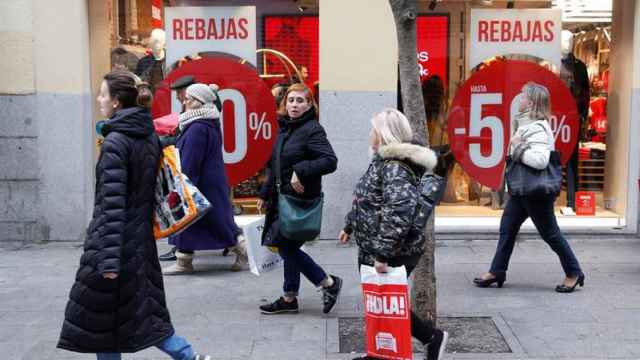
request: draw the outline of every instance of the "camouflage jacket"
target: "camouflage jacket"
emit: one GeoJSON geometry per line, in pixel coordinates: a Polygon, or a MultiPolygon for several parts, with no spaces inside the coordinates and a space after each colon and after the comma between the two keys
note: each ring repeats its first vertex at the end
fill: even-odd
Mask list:
{"type": "Polygon", "coordinates": [[[402,256],[421,255],[425,238],[423,234],[408,236],[416,207],[419,192],[417,185],[422,174],[427,171],[432,171],[438,161],[434,152],[427,148],[411,144],[403,143],[382,146],[374,156],[368,168],[356,185],[351,211],[346,216],[344,229],[356,242],[359,247],[359,258],[362,263],[372,264],[374,260],[386,262],[390,259],[402,256]]]}

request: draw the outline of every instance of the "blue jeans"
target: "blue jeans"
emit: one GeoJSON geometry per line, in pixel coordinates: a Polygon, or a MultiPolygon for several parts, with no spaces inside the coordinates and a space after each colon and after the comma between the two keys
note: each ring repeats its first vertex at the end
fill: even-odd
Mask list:
{"type": "Polygon", "coordinates": [[[533,197],[521,196],[510,196],[502,216],[500,226],[500,235],[495,256],[492,262],[490,272],[494,274],[506,272],[510,258],[514,248],[516,237],[523,222],[530,217],[541,237],[559,257],[563,269],[567,277],[572,277],[582,275],[581,267],[570,246],[558,227],[554,211],[555,195],[533,197]]]}
{"type": "Polygon", "coordinates": [[[300,287],[301,273],[312,283],[316,286],[320,286],[323,280],[327,278],[325,271],[318,265],[314,261],[309,255],[299,248],[303,245],[301,244],[286,244],[279,247],[279,253],[284,262],[284,283],[283,288],[285,295],[293,297],[297,296],[300,287]]]}
{"type": "MultiPolygon", "coordinates": [[[[185,339],[174,334],[156,346],[157,348],[166,353],[173,359],[178,360],[191,360],[195,357],[191,346],[185,339]]],[[[121,353],[97,353],[97,360],[121,360],[121,353]]]]}

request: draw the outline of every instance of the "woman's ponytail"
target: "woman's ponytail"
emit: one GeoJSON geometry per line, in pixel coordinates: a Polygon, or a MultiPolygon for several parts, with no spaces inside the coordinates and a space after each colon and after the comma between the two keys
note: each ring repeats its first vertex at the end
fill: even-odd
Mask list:
{"type": "Polygon", "coordinates": [[[137,105],[141,107],[147,108],[151,108],[153,101],[153,96],[150,84],[146,82],[140,82],[135,85],[138,93],[136,100],[137,105]]]}
{"type": "Polygon", "coordinates": [[[148,108],[152,107],[153,97],[150,84],[146,82],[141,81],[139,77],[129,71],[119,70],[115,70],[104,76],[104,79],[107,83],[111,97],[120,101],[122,108],[128,108],[138,106],[148,108]]]}

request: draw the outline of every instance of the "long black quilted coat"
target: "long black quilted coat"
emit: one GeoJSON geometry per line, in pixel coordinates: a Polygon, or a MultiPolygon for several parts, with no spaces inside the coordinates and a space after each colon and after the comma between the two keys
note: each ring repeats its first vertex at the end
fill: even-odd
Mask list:
{"type": "Polygon", "coordinates": [[[148,110],[140,108],[129,108],[118,111],[103,127],[105,139],[96,169],[96,188],[93,218],[87,230],[83,253],[67,307],[58,347],[77,352],[134,352],[157,344],[174,333],[166,305],[161,270],[157,256],[157,250],[152,228],[152,215],[154,204],[154,190],[160,155],[159,145],[148,110]],[[104,272],[115,272],[119,274],[118,279],[112,280],[102,278],[104,272]]]}

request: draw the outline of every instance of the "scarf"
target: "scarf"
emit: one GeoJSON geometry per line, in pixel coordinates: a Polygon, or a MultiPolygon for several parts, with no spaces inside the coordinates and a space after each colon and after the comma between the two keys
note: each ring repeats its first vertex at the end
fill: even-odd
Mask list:
{"type": "Polygon", "coordinates": [[[512,125],[511,131],[513,135],[516,133],[518,128],[528,125],[534,121],[535,121],[531,116],[531,111],[528,109],[524,110],[526,111],[519,112],[515,115],[514,119],[514,123],[510,124],[512,125]]]}
{"type": "Polygon", "coordinates": [[[179,115],[179,129],[181,133],[185,128],[194,121],[200,119],[216,119],[220,117],[220,113],[217,108],[213,105],[205,105],[197,109],[188,110],[179,115]]]}
{"type": "MultiPolygon", "coordinates": [[[[515,117],[515,121],[511,124],[513,128],[512,129],[512,137],[518,133],[518,129],[529,125],[537,121],[543,120],[545,119],[539,119],[533,118],[529,109],[518,113],[515,117]]],[[[510,153],[515,161],[519,161],[524,151],[530,148],[530,144],[528,143],[526,138],[523,138],[519,144],[517,145],[510,144],[510,153]]],[[[547,132],[546,127],[543,131],[547,132]]]]}

